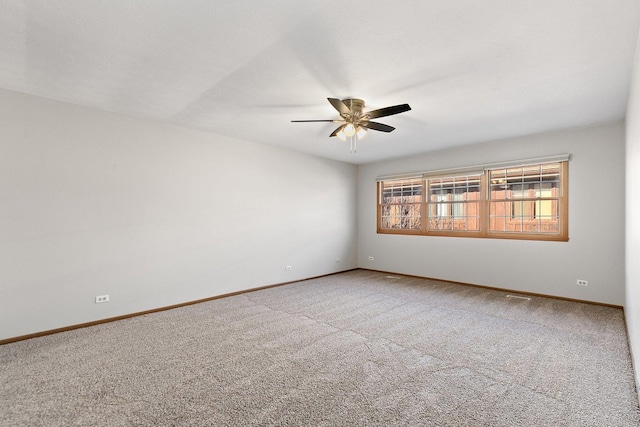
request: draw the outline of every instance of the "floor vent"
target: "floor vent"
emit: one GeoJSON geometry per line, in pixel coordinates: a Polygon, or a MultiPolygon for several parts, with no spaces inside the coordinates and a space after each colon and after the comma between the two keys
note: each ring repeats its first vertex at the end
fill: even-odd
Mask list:
{"type": "Polygon", "coordinates": [[[401,279],[401,277],[388,275],[385,277],[389,279],[393,279],[397,280],[401,279]]]}
{"type": "Polygon", "coordinates": [[[525,300],[529,301],[532,299],[529,297],[514,295],[508,295],[505,297],[510,298],[512,298],[525,300]]]}

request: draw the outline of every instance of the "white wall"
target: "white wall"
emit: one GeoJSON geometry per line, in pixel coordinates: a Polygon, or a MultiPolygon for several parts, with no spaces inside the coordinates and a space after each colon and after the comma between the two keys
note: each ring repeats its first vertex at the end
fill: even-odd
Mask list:
{"type": "Polygon", "coordinates": [[[640,218],[638,214],[640,207],[640,42],[636,52],[636,60],[633,72],[630,94],[626,117],[626,289],[625,314],[636,375],[636,384],[640,385],[640,249],[640,218]]]}
{"type": "Polygon", "coordinates": [[[359,208],[358,263],[360,267],[502,288],[619,305],[624,304],[624,126],[620,122],[607,125],[479,144],[434,152],[405,159],[377,163],[359,167],[359,208]],[[376,234],[376,176],[448,168],[558,154],[569,153],[573,156],[569,166],[569,242],[553,242],[489,239],[389,235],[376,234]],[[589,287],[576,286],[576,279],[589,280],[589,287]]]}
{"type": "Polygon", "coordinates": [[[87,322],[251,288],[356,268],[356,190],[357,170],[355,166],[252,143],[0,90],[0,339],[87,322]],[[110,303],[94,304],[94,296],[110,294],[110,303]],[[293,271],[285,272],[285,265],[293,265],[293,271]]]}

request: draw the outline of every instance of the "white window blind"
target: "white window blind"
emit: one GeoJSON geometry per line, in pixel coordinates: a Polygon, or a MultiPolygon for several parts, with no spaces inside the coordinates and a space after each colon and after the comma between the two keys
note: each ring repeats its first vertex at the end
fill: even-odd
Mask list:
{"type": "Polygon", "coordinates": [[[556,163],[570,160],[570,154],[560,154],[548,156],[522,159],[510,161],[498,162],[452,168],[434,170],[401,174],[378,176],[376,179],[377,182],[401,179],[425,178],[427,179],[446,176],[448,177],[469,176],[474,176],[481,175],[487,170],[502,168],[507,168],[524,166],[537,164],[556,163]]]}

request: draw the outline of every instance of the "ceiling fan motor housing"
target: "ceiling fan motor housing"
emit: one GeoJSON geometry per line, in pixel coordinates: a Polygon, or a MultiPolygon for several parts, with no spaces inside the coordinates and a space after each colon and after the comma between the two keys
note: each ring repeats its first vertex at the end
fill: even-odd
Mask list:
{"type": "Polygon", "coordinates": [[[351,110],[351,114],[343,115],[344,118],[348,118],[349,115],[352,119],[357,119],[362,117],[362,112],[364,108],[365,104],[364,100],[360,99],[352,98],[348,98],[341,101],[351,110]]]}

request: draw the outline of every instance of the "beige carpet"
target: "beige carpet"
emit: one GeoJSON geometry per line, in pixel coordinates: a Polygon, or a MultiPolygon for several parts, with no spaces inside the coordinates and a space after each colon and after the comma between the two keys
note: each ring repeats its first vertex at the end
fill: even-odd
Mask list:
{"type": "Polygon", "coordinates": [[[0,346],[0,426],[250,426],[255,425],[310,426],[640,426],[640,419],[622,313],[619,309],[535,297],[531,301],[507,298],[506,293],[433,281],[358,270],[126,320],[0,346]]]}

